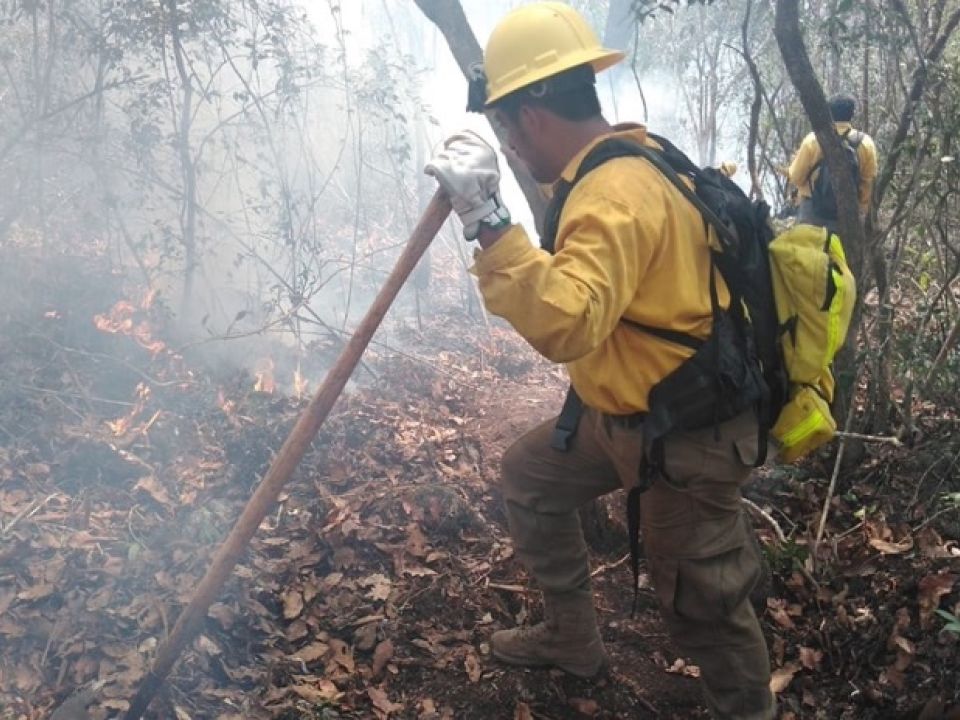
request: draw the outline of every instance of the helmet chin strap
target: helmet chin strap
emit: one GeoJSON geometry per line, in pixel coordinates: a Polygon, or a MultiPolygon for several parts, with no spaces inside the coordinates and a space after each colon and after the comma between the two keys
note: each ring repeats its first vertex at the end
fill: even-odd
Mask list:
{"type": "Polygon", "coordinates": [[[482,113],[484,112],[487,99],[487,79],[481,63],[475,63],[469,68],[468,91],[468,100],[466,110],[469,112],[482,113]]]}

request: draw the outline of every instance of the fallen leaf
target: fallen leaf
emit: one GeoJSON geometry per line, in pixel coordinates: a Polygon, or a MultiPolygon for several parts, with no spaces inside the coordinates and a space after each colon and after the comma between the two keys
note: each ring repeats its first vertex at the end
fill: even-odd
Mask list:
{"type": "Polygon", "coordinates": [[[148,493],[154,500],[162,505],[169,506],[171,502],[169,495],[164,487],[159,482],[155,476],[151,474],[143,477],[135,484],[134,489],[141,489],[148,493]]]}
{"type": "Polygon", "coordinates": [[[379,601],[384,601],[388,599],[392,588],[392,582],[384,575],[380,573],[376,573],[365,578],[359,581],[362,586],[371,588],[366,594],[368,598],[379,601]]]}
{"type": "Polygon", "coordinates": [[[800,661],[803,667],[808,670],[815,670],[822,659],[823,655],[822,651],[807,647],[801,646],[799,652],[800,661]]]}
{"type": "Polygon", "coordinates": [[[283,597],[283,617],[287,620],[292,620],[298,617],[302,613],[304,606],[304,602],[302,594],[299,590],[292,590],[285,593],[283,597]]]}
{"type": "Polygon", "coordinates": [[[198,649],[209,656],[219,656],[222,652],[219,646],[212,640],[205,635],[200,635],[195,642],[198,649]]]}
{"type": "Polygon", "coordinates": [[[590,717],[596,716],[600,711],[600,706],[594,699],[575,698],[571,698],[569,702],[572,707],[580,714],[590,717]]]}
{"type": "Polygon", "coordinates": [[[40,480],[49,476],[51,470],[49,465],[45,463],[29,463],[24,468],[24,473],[32,480],[40,480]]]}
{"type": "Polygon", "coordinates": [[[42,684],[42,678],[40,674],[29,666],[19,665],[14,672],[14,679],[16,688],[25,693],[31,694],[42,684]]]}
{"type": "Polygon", "coordinates": [[[345,670],[351,673],[355,672],[355,663],[351,648],[347,643],[337,639],[330,639],[330,646],[333,651],[333,660],[345,670]]]}
{"type": "Polygon", "coordinates": [[[230,607],[223,603],[215,603],[208,609],[208,616],[215,618],[225,630],[230,630],[233,626],[236,620],[236,614],[230,607]]]}
{"type": "Polygon", "coordinates": [[[403,572],[407,575],[414,577],[423,577],[434,576],[438,574],[437,572],[429,568],[422,566],[405,566],[403,572]]]}
{"type": "Polygon", "coordinates": [[[887,541],[879,538],[870,538],[869,545],[874,548],[885,554],[901,554],[907,552],[912,549],[914,545],[912,537],[907,536],[897,543],[887,541]]]}
{"type": "Polygon", "coordinates": [[[330,646],[322,642],[314,642],[298,650],[289,656],[295,659],[299,659],[307,663],[314,662],[324,657],[330,651],[330,646]]]}
{"type": "Polygon", "coordinates": [[[394,655],[394,645],[390,639],[385,639],[376,646],[373,656],[372,669],[374,677],[379,676],[385,666],[394,655]]]}
{"type": "Polygon", "coordinates": [[[473,651],[467,653],[465,660],[465,667],[468,677],[472,683],[478,683],[481,677],[481,668],[479,660],[473,651]]]}
{"type": "Polygon", "coordinates": [[[7,589],[5,590],[0,590],[0,615],[3,615],[10,607],[17,595],[14,589],[7,589]]]}
{"type": "Polygon", "coordinates": [[[423,558],[427,555],[429,548],[429,543],[427,538],[418,525],[414,523],[410,527],[405,545],[405,550],[411,555],[418,558],[423,558]]]}
{"type": "Polygon", "coordinates": [[[308,701],[320,704],[338,700],[343,695],[332,681],[320,678],[310,678],[316,682],[310,684],[300,683],[291,686],[291,690],[300,697],[308,701]]]}
{"type": "Polygon", "coordinates": [[[957,579],[956,575],[949,573],[940,573],[926,576],[919,581],[918,588],[919,613],[921,629],[929,629],[933,615],[940,602],[940,598],[951,592],[953,586],[957,579]]]}
{"type": "Polygon", "coordinates": [[[700,668],[695,665],[689,665],[681,658],[677,658],[670,667],[666,668],[667,673],[683,675],[687,677],[696,678],[700,677],[700,668]]]}
{"type": "Polygon", "coordinates": [[[420,704],[422,712],[422,716],[431,716],[436,714],[437,710],[435,702],[430,698],[425,698],[421,700],[420,704]]]}
{"type": "Polygon", "coordinates": [[[284,634],[288,641],[295,642],[304,639],[309,635],[310,631],[305,622],[301,619],[296,619],[288,626],[284,633],[284,634]]]}
{"type": "Polygon", "coordinates": [[[769,613],[776,623],[785,629],[795,629],[795,625],[788,612],[785,601],[773,598],[767,600],[769,613]]]}
{"type": "Polygon", "coordinates": [[[918,546],[921,552],[926,558],[933,559],[952,557],[951,553],[947,545],[938,534],[934,528],[926,526],[916,536],[918,546]]]}
{"type": "Polygon", "coordinates": [[[903,672],[893,667],[887,669],[881,674],[880,678],[881,682],[887,682],[898,690],[903,690],[905,683],[905,676],[903,672]]]}
{"type": "Polygon", "coordinates": [[[39,600],[47,597],[54,593],[55,588],[52,584],[41,584],[35,585],[17,594],[18,599],[29,602],[39,600]]]}
{"type": "Polygon", "coordinates": [[[910,655],[916,654],[915,646],[911,641],[901,636],[897,636],[893,638],[893,644],[901,650],[910,655]]]}
{"type": "Polygon", "coordinates": [[[394,703],[390,700],[386,692],[380,688],[368,687],[367,693],[373,703],[375,708],[388,715],[393,712],[396,712],[404,709],[403,705],[394,703]]]}
{"type": "Polygon", "coordinates": [[[781,693],[790,685],[795,675],[801,668],[799,663],[792,662],[772,672],[769,686],[772,693],[781,693]]]}

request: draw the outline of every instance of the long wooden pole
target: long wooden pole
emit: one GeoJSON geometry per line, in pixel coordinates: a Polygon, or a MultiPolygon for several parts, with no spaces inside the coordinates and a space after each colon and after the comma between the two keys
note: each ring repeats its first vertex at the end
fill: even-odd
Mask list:
{"type": "Polygon", "coordinates": [[[323,383],[303,412],[228,536],[218,550],[188,605],[179,616],[173,630],[160,646],[153,667],[144,678],[125,716],[125,720],[140,720],[186,645],[195,637],[208,610],[259,526],[271,509],[281,490],[301,460],[342,391],[369,343],[404,283],[440,229],[451,211],[450,201],[439,190],[432,198],[389,277],[323,383]]]}

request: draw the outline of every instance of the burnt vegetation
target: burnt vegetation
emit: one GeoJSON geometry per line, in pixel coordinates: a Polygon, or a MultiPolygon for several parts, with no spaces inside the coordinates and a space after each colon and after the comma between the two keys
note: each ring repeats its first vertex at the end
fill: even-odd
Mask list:
{"type": "MultiPolygon", "coordinates": [[[[280,0],[45,0],[0,2],[0,649],[0,719],[46,718],[74,692],[99,680],[89,717],[120,717],[224,537],[379,287],[434,189],[420,171],[441,134],[432,72],[454,65],[443,44],[479,47],[437,3],[365,3],[363,22],[333,0],[302,7],[280,0]],[[359,30],[374,27],[375,46],[359,30]]],[[[558,411],[566,379],[479,305],[459,227],[444,229],[398,299],[340,400],[147,714],[156,718],[703,718],[694,667],[672,649],[647,586],[634,619],[622,501],[616,496],[587,514],[602,631],[613,660],[608,673],[589,683],[557,672],[506,669],[489,658],[488,634],[536,614],[538,601],[512,551],[497,484],[499,455],[518,434],[558,411]]],[[[843,437],[797,465],[762,467],[746,493],[772,576],[760,606],[783,718],[960,718],[960,405],[960,169],[956,146],[960,115],[960,3],[955,0],[812,0],[801,5],[800,32],[820,92],[846,89],[861,100],[857,124],[875,137],[882,159],[871,215],[848,250],[862,299],[837,375],[844,392],[843,437]]],[[[644,100],[649,122],[705,165],[742,157],[743,183],[780,211],[788,204],[780,168],[811,126],[773,33],[780,1],[630,3],[574,3],[632,53],[615,86],[644,100]],[[674,112],[656,114],[661,85],[678,89],[674,112]]],[[[482,4],[464,2],[466,20],[482,4]]]]}

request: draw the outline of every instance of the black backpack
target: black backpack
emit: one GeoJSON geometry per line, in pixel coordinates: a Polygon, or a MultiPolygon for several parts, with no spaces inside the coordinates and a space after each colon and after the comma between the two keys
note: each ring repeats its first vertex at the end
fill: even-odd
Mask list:
{"type": "MultiPolygon", "coordinates": [[[[752,407],[757,413],[760,431],[757,467],[765,462],[768,434],[788,398],[788,379],[778,341],[780,332],[769,267],[768,246],[773,237],[767,203],[751,201],[733,181],[714,168],[701,169],[665,138],[648,134],[663,150],[658,151],[626,138],[612,138],[600,142],[584,157],[572,182],[560,181],[548,208],[540,246],[553,254],[561,211],[572,188],[583,176],[609,160],[621,157],[642,157],[654,165],[701,213],[705,223],[715,227],[721,250],[710,250],[712,270],[710,287],[713,322],[712,333],[706,341],[671,329],[650,327],[622,317],[621,323],[693,349],[695,354],[650,390],[648,412],[637,419],[642,424],[645,449],[642,476],[628,498],[628,522],[636,592],[638,571],[639,496],[660,473],[665,475],[663,439],[674,430],[698,430],[728,420],[752,407]],[[719,270],[732,296],[728,310],[720,308],[715,285],[715,270],[719,270]],[[680,176],[693,180],[692,191],[680,176]]],[[[566,450],[576,430],[583,404],[571,386],[551,439],[552,448],[566,450]]],[[[707,242],[706,232],[690,241],[707,242]]]]}
{"type": "MultiPolygon", "coordinates": [[[[834,221],[838,219],[838,212],[833,180],[829,170],[829,165],[820,158],[811,170],[808,179],[819,169],[820,171],[811,188],[811,199],[814,211],[817,217],[823,220],[834,221]]],[[[841,137],[841,145],[845,154],[845,159],[851,167],[855,187],[859,187],[859,160],[858,149],[864,135],[850,128],[841,137]]]]}
{"type": "MultiPolygon", "coordinates": [[[[752,202],[734,182],[714,168],[700,169],[667,139],[648,133],[662,148],[661,152],[624,138],[613,138],[599,142],[582,161],[572,182],[560,181],[548,209],[540,246],[553,253],[562,208],[571,190],[582,177],[608,160],[620,157],[642,157],[654,164],[701,213],[705,222],[715,227],[722,250],[711,250],[711,263],[721,274],[732,296],[729,310],[722,310],[711,286],[714,334],[706,341],[666,328],[652,328],[623,317],[623,323],[695,350],[694,356],[650,391],[650,409],[644,421],[646,442],[653,443],[674,429],[694,430],[729,419],[755,402],[764,441],[786,400],[788,383],[778,342],[779,328],[769,269],[768,245],[774,234],[769,224],[769,207],[763,202],[752,202]],[[704,376],[694,378],[686,366],[699,364],[704,376]],[[681,175],[693,180],[693,191],[680,179],[681,175]],[[755,381],[757,388],[745,387],[755,381]]],[[[551,444],[559,449],[565,449],[576,427],[562,427],[560,422],[551,444]]],[[[765,441],[757,464],[764,461],[765,441]]],[[[706,234],[692,241],[706,243],[706,234]]]]}

